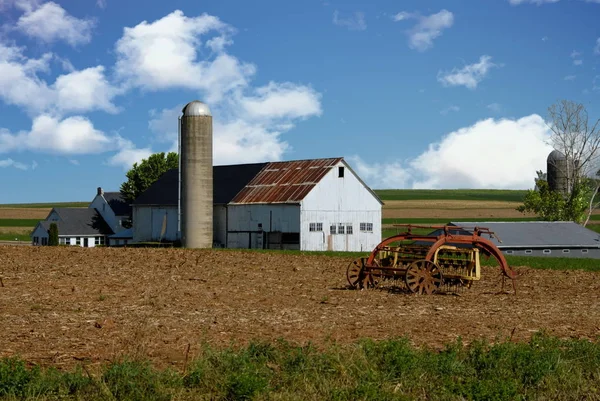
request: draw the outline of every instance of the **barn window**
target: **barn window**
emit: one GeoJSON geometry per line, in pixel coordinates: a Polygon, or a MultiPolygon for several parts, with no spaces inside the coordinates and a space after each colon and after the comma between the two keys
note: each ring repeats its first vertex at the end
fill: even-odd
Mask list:
{"type": "Polygon", "coordinates": [[[353,228],[352,224],[347,224],[346,227],[346,232],[348,235],[352,235],[353,233],[353,228]]]}
{"type": "Polygon", "coordinates": [[[339,178],[343,178],[344,176],[344,168],[345,167],[342,166],[338,167],[338,176],[339,178]]]}
{"type": "Polygon", "coordinates": [[[506,254],[513,254],[513,250],[508,250],[507,249],[506,254]]]}
{"type": "Polygon", "coordinates": [[[562,252],[565,253],[570,253],[570,250],[568,249],[563,249],[562,252]]]}
{"type": "Polygon", "coordinates": [[[339,223],[338,226],[338,234],[344,234],[345,232],[345,225],[343,223],[339,223]]]}
{"type": "Polygon", "coordinates": [[[529,250],[525,250],[525,254],[531,254],[532,252],[532,250],[528,249],[529,250]]]}
{"type": "Polygon", "coordinates": [[[588,253],[588,249],[582,249],[581,252],[584,253],[588,253]]]}
{"type": "Polygon", "coordinates": [[[549,249],[544,249],[543,252],[545,254],[550,254],[551,252],[551,250],[549,249]]]}
{"type": "Polygon", "coordinates": [[[336,234],[336,225],[332,224],[331,226],[330,224],[330,234],[336,234]]]}
{"type": "Polygon", "coordinates": [[[371,223],[360,223],[360,227],[359,227],[361,232],[373,232],[373,224],[371,223]]]}
{"type": "Polygon", "coordinates": [[[323,223],[309,223],[309,231],[312,232],[319,232],[323,231],[323,223]]]}

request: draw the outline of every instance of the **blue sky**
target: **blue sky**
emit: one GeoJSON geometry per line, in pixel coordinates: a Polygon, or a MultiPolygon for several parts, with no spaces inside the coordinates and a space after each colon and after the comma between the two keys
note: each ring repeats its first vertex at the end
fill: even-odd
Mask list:
{"type": "Polygon", "coordinates": [[[309,0],[301,2],[276,1],[158,2],[99,0],[47,2],[43,0],[0,0],[0,185],[0,203],[91,200],[97,186],[117,191],[132,163],[152,153],[176,149],[177,118],[184,104],[197,98],[208,103],[214,116],[214,162],[220,164],[343,156],[373,188],[531,188],[536,170],[545,169],[549,134],[544,119],[551,104],[563,98],[584,103],[593,119],[600,117],[600,28],[600,0],[360,1],[309,0]]]}

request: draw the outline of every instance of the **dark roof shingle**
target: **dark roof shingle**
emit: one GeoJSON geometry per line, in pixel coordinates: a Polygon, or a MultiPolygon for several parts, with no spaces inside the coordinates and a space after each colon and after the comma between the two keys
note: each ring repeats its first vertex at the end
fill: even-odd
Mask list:
{"type": "MultiPolygon", "coordinates": [[[[213,166],[213,204],[226,204],[230,202],[242,188],[244,188],[261,170],[268,163],[255,163],[251,164],[213,166]]],[[[176,206],[178,203],[178,178],[179,173],[178,169],[171,169],[165,173],[153,184],[134,201],[133,205],[165,205],[176,206]]]]}
{"type": "Polygon", "coordinates": [[[117,217],[118,216],[129,216],[131,212],[131,206],[126,202],[122,198],[120,192],[104,192],[103,195],[105,199],[117,217]]]}
{"type": "Polygon", "coordinates": [[[488,228],[496,234],[502,242],[498,242],[494,237],[490,240],[500,248],[508,248],[527,247],[531,248],[554,247],[577,247],[600,248],[600,234],[586,228],[574,222],[548,222],[544,221],[524,222],[464,222],[452,221],[450,225],[461,226],[465,228],[483,227],[488,228]]]}
{"type": "MultiPolygon", "coordinates": [[[[60,221],[56,222],[58,227],[59,235],[108,235],[113,234],[112,230],[101,216],[96,209],[88,208],[54,208],[53,210],[59,215],[60,221]]],[[[52,221],[45,220],[40,222],[43,227],[48,230],[52,221]]]]}

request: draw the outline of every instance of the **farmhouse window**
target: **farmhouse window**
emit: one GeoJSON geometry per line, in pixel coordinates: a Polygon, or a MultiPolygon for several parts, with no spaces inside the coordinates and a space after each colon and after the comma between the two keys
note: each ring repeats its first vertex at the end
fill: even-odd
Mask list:
{"type": "Polygon", "coordinates": [[[335,233],[336,235],[336,225],[332,224],[331,226],[330,224],[330,234],[334,235],[335,233]]]}
{"type": "Polygon", "coordinates": [[[62,237],[63,238],[59,238],[59,244],[64,245],[66,244],[66,238],[62,237]]]}
{"type": "Polygon", "coordinates": [[[373,223],[360,223],[360,231],[363,232],[373,232],[373,223]]]}
{"type": "Polygon", "coordinates": [[[39,243],[39,237],[35,236],[33,240],[36,245],[39,243]]]}
{"type": "Polygon", "coordinates": [[[346,227],[346,234],[351,235],[353,234],[353,228],[352,224],[347,224],[346,227]]]}
{"type": "Polygon", "coordinates": [[[42,245],[48,245],[48,238],[46,237],[42,237],[42,245]]]}
{"type": "Polygon", "coordinates": [[[76,245],[80,245],[81,243],[81,239],[80,237],[76,237],[76,245]]]}

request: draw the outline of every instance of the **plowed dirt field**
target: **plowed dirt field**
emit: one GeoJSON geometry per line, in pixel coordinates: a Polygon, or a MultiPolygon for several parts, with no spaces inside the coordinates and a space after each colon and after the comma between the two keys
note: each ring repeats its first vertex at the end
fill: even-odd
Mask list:
{"type": "Polygon", "coordinates": [[[517,284],[517,295],[501,293],[497,268],[484,268],[482,280],[460,295],[416,296],[388,283],[380,288],[360,291],[347,289],[345,270],[351,258],[273,254],[236,251],[195,251],[176,249],[149,249],[18,247],[2,246],[0,250],[0,323],[0,357],[18,355],[31,362],[67,368],[80,362],[103,363],[125,354],[149,359],[158,366],[182,367],[189,347],[188,357],[193,358],[202,341],[217,345],[244,344],[253,339],[270,340],[280,338],[302,344],[310,341],[320,346],[332,341],[347,343],[363,337],[379,339],[408,335],[416,345],[440,346],[461,336],[465,342],[482,337],[512,337],[513,341],[527,340],[534,331],[543,329],[557,336],[596,339],[600,334],[600,274],[580,271],[547,271],[516,267],[521,276],[517,284]]]}

